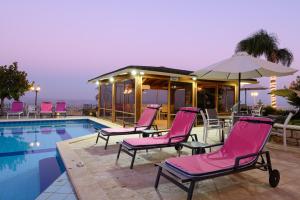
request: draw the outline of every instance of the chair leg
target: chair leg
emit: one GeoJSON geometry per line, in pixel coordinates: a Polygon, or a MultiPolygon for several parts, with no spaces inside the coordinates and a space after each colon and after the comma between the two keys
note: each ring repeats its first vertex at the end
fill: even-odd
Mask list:
{"type": "Polygon", "coordinates": [[[99,131],[96,139],[96,145],[98,142],[98,140],[100,136],[100,132],[99,131]]]}
{"type": "Polygon", "coordinates": [[[207,128],[205,128],[204,135],[204,143],[207,143],[208,132],[207,128]]]}
{"type": "Polygon", "coordinates": [[[157,175],[154,187],[155,187],[156,190],[158,187],[159,182],[161,174],[162,169],[163,168],[159,166],[157,175]]]}
{"type": "Polygon", "coordinates": [[[283,131],[283,143],[285,149],[287,145],[286,136],[286,128],[284,128],[283,131]]]}
{"type": "Polygon", "coordinates": [[[218,131],[219,135],[219,140],[222,141],[222,131],[221,127],[218,131]]]}
{"type": "Polygon", "coordinates": [[[193,180],[190,184],[188,191],[188,195],[187,200],[192,200],[193,193],[195,185],[195,183],[193,180]]]}
{"type": "Polygon", "coordinates": [[[134,150],[131,163],[130,168],[131,169],[133,169],[133,165],[135,160],[136,155],[136,151],[138,150],[134,150]]]}
{"type": "Polygon", "coordinates": [[[122,147],[122,143],[120,143],[118,152],[117,157],[117,161],[119,158],[122,147]]]}
{"type": "Polygon", "coordinates": [[[104,148],[106,151],[108,143],[110,136],[107,136],[106,143],[105,144],[105,148],[104,148]]]}

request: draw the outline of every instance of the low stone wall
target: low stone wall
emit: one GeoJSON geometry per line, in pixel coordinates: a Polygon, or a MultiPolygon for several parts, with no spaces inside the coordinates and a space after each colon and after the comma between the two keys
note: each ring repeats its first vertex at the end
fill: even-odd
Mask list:
{"type": "MultiPolygon", "coordinates": [[[[287,128],[286,132],[287,136],[287,145],[296,146],[300,146],[300,126],[290,125],[288,125],[287,128]]],[[[283,125],[281,124],[275,124],[272,130],[271,141],[274,142],[283,144],[283,125]]]]}

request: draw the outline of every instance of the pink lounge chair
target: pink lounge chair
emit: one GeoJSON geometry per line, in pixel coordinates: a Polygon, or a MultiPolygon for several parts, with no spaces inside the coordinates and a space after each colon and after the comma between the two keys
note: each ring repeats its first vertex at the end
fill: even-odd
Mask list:
{"type": "Polygon", "coordinates": [[[53,108],[52,102],[42,102],[40,108],[40,115],[45,114],[45,115],[49,115],[49,113],[52,117],[53,112],[52,108],[53,108]]]}
{"type": "Polygon", "coordinates": [[[55,114],[58,115],[58,114],[60,115],[64,114],[66,116],[67,111],[66,108],[66,102],[62,101],[57,101],[59,102],[56,102],[55,110],[55,114]]]}
{"type": "Polygon", "coordinates": [[[181,188],[188,193],[187,199],[191,200],[192,198],[195,182],[239,172],[254,169],[258,169],[269,172],[269,182],[272,187],[276,187],[278,185],[280,178],[280,174],[278,170],[272,168],[269,151],[263,151],[264,147],[269,137],[272,128],[273,122],[271,119],[266,118],[246,117],[248,118],[242,118],[235,124],[223,146],[218,150],[212,153],[188,156],[167,159],[166,161],[158,165],[158,172],[155,184],[156,189],[158,186],[159,180],[161,175],[181,188]],[[182,183],[190,183],[188,187],[187,185],[182,183]]]}
{"type": "Polygon", "coordinates": [[[199,108],[188,107],[184,107],[178,111],[170,129],[165,135],[156,137],[140,138],[133,138],[124,140],[120,145],[117,157],[118,160],[121,150],[127,154],[132,157],[130,168],[132,170],[135,158],[137,150],[146,150],[155,148],[174,147],[178,150],[181,148],[180,143],[186,141],[190,135],[193,125],[197,117],[197,113],[199,112],[199,108]]]}
{"type": "Polygon", "coordinates": [[[10,109],[7,113],[7,120],[10,114],[11,115],[18,115],[20,119],[21,114],[23,114],[24,107],[24,103],[20,101],[14,101],[12,104],[10,109]]]}
{"type": "Polygon", "coordinates": [[[107,147],[110,136],[124,135],[133,134],[141,134],[143,130],[147,130],[152,128],[150,127],[153,127],[157,129],[157,125],[153,125],[158,109],[162,106],[155,104],[151,104],[153,105],[148,105],[144,110],[138,122],[131,128],[125,128],[126,124],[125,123],[123,128],[104,128],[99,131],[97,136],[96,143],[97,143],[99,138],[100,138],[106,141],[105,145],[105,149],[107,149],[107,147]]]}

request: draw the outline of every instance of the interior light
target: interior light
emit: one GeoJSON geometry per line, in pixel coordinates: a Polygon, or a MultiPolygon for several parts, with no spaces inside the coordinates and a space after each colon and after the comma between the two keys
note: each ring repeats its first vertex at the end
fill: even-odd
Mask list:
{"type": "Polygon", "coordinates": [[[197,77],[192,77],[192,80],[195,80],[193,81],[197,80],[197,77]]]}
{"type": "Polygon", "coordinates": [[[112,77],[110,77],[109,80],[110,82],[114,82],[114,78],[112,77]]]}
{"type": "Polygon", "coordinates": [[[144,75],[145,73],[141,71],[140,74],[140,75],[144,75]]]}
{"type": "Polygon", "coordinates": [[[99,85],[100,84],[99,81],[96,81],[96,85],[99,85]]]}
{"type": "Polygon", "coordinates": [[[131,73],[134,77],[137,73],[137,71],[136,70],[132,70],[131,73]]]}

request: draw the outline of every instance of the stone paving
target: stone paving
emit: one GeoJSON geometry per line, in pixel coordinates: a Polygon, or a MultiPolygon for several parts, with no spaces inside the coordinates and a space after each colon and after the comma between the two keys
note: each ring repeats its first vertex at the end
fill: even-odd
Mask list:
{"type": "MultiPolygon", "coordinates": [[[[153,187],[157,170],[153,165],[168,158],[178,156],[174,148],[157,149],[139,152],[133,170],[129,170],[130,158],[127,154],[122,153],[118,162],[116,162],[116,157],[118,146],[116,142],[122,140],[122,137],[116,137],[111,140],[108,149],[104,150],[103,146],[104,142],[100,140],[99,144],[95,145],[95,135],[79,140],[60,144],[58,147],[61,153],[72,183],[79,199],[125,199],[148,200],[164,199],[169,200],[177,200],[186,199],[186,193],[171,183],[162,178],[157,192],[153,187]]],[[[290,150],[283,151],[280,145],[269,144],[267,148],[271,151],[271,156],[274,168],[278,169],[281,174],[281,180],[278,188],[271,188],[268,183],[268,175],[266,172],[255,170],[199,182],[195,188],[193,200],[201,199],[202,200],[229,200],[272,199],[276,200],[283,199],[291,200],[300,199],[300,184],[298,184],[300,177],[300,154],[298,149],[294,151],[290,150]]],[[[216,142],[217,134],[212,132],[209,136],[211,144],[216,142]]],[[[201,138],[202,128],[194,128],[192,133],[197,133],[199,138],[201,138]]],[[[183,149],[183,155],[191,154],[190,149],[183,149]]]]}

